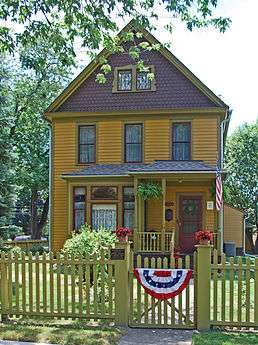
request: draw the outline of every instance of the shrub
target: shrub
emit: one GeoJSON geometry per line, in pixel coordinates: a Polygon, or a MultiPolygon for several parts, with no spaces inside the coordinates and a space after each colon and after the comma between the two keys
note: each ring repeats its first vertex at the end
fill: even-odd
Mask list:
{"type": "Polygon", "coordinates": [[[45,251],[45,250],[44,246],[43,246],[39,244],[35,244],[27,251],[30,252],[31,252],[33,256],[34,255],[38,253],[40,255],[42,255],[45,251]]]}
{"type": "Polygon", "coordinates": [[[1,237],[5,240],[12,239],[12,240],[18,235],[24,234],[22,228],[15,225],[9,225],[7,226],[1,226],[0,229],[0,237],[1,237]]]}
{"type": "Polygon", "coordinates": [[[81,232],[73,235],[72,238],[68,239],[65,243],[62,252],[65,253],[76,256],[81,255],[83,256],[97,254],[100,258],[100,254],[103,249],[106,253],[110,247],[113,247],[116,241],[116,237],[114,233],[108,230],[102,228],[97,231],[91,231],[90,225],[84,224],[80,230],[81,232]]]}
{"type": "Polygon", "coordinates": [[[10,252],[15,255],[16,254],[20,255],[23,251],[20,247],[16,246],[15,246],[11,248],[10,252]]]}
{"type": "Polygon", "coordinates": [[[0,239],[0,252],[8,252],[10,249],[10,247],[5,244],[3,239],[1,237],[0,239]]]}

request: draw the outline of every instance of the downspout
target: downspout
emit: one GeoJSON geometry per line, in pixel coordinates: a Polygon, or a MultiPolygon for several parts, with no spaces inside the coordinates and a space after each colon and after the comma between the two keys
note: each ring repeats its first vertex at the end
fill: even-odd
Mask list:
{"type": "MultiPolygon", "coordinates": [[[[219,168],[220,172],[222,172],[224,167],[224,150],[228,127],[232,112],[232,110],[228,110],[226,116],[226,117],[220,124],[220,157],[219,168]]],[[[224,234],[223,236],[224,230],[224,201],[221,208],[219,212],[219,226],[220,232],[219,251],[222,255],[223,250],[224,234]]]]}

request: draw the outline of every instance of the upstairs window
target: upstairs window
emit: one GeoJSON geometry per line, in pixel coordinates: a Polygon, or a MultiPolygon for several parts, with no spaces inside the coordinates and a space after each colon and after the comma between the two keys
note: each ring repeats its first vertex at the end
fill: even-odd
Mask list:
{"type": "Polygon", "coordinates": [[[78,155],[78,159],[79,163],[85,164],[90,163],[95,163],[96,157],[96,130],[95,125],[87,125],[83,126],[79,126],[79,142],[78,155]]]}
{"type": "Polygon", "coordinates": [[[175,160],[190,160],[191,158],[191,127],[190,123],[181,123],[177,122],[179,123],[174,123],[172,129],[172,159],[175,160]]]}
{"type": "Polygon", "coordinates": [[[142,124],[126,124],[125,127],[125,162],[130,163],[138,162],[142,162],[142,124]]]}
{"type": "Polygon", "coordinates": [[[146,72],[137,72],[137,82],[136,86],[137,90],[150,90],[151,88],[151,81],[148,77],[148,73],[146,72]]]}
{"type": "Polygon", "coordinates": [[[118,90],[121,91],[128,91],[132,90],[132,70],[118,70],[118,90]]]}
{"type": "Polygon", "coordinates": [[[86,219],[85,214],[86,216],[86,188],[84,187],[74,187],[73,194],[73,226],[74,230],[79,230],[83,224],[85,224],[86,219]]]}

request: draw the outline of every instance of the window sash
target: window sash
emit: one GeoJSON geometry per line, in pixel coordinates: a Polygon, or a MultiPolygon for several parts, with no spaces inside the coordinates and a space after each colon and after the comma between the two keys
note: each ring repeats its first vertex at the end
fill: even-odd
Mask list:
{"type": "Polygon", "coordinates": [[[136,89],[139,90],[150,90],[151,88],[151,81],[152,80],[148,79],[148,72],[137,72],[136,81],[136,89]]]}
{"type": "Polygon", "coordinates": [[[86,188],[84,187],[74,187],[73,192],[73,229],[75,230],[79,230],[82,225],[85,224],[86,220],[86,188]]]}
{"type": "Polygon", "coordinates": [[[125,154],[124,152],[125,158],[125,162],[142,162],[142,124],[126,124],[125,127],[125,154]],[[133,128],[137,128],[137,131],[133,132],[133,128]]]}
{"type": "Polygon", "coordinates": [[[117,79],[117,89],[120,91],[128,91],[132,90],[132,70],[118,70],[117,79]]]}
{"type": "Polygon", "coordinates": [[[191,127],[190,123],[174,123],[172,129],[172,159],[175,160],[190,160],[191,158],[191,127]],[[179,125],[184,127],[184,129],[181,133],[176,130],[180,129],[179,125]]]}
{"type": "Polygon", "coordinates": [[[79,163],[95,163],[96,157],[96,129],[95,125],[89,125],[85,126],[79,126],[79,132],[78,153],[78,157],[79,163]],[[87,130],[85,135],[85,129],[90,129],[88,137],[87,136],[87,130]],[[84,135],[83,133],[84,130],[84,135]]]}
{"type": "Polygon", "coordinates": [[[123,226],[132,229],[134,228],[134,212],[135,205],[134,188],[132,187],[124,187],[123,190],[123,226]]]}

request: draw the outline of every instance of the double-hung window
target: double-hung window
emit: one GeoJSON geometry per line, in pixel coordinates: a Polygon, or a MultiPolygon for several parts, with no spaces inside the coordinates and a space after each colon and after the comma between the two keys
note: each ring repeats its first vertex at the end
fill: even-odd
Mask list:
{"type": "Polygon", "coordinates": [[[134,211],[135,205],[134,188],[132,187],[124,187],[123,190],[123,226],[127,228],[132,229],[134,228],[134,211]]]}
{"type": "Polygon", "coordinates": [[[125,162],[129,162],[131,163],[138,162],[142,162],[142,124],[126,124],[125,127],[125,162]]]}
{"type": "Polygon", "coordinates": [[[173,124],[172,129],[172,159],[175,160],[190,160],[191,158],[191,126],[189,122],[178,122],[173,124]]]}
{"type": "Polygon", "coordinates": [[[79,126],[79,134],[78,153],[78,157],[79,163],[86,164],[91,163],[95,163],[96,159],[96,129],[95,125],[82,125],[84,126],[79,126]]]}
{"type": "Polygon", "coordinates": [[[86,219],[86,188],[84,187],[74,187],[73,192],[73,229],[75,230],[79,230],[84,223],[85,225],[86,219]]]}

